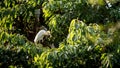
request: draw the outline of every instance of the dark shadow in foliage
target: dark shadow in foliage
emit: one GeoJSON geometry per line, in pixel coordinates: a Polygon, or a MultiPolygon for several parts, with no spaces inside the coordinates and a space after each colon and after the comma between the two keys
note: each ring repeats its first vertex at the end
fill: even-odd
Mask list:
{"type": "Polygon", "coordinates": [[[23,67],[27,68],[28,67],[32,67],[33,65],[32,61],[32,57],[26,52],[23,51],[23,48],[21,51],[17,52],[10,50],[5,50],[1,48],[0,49],[0,53],[1,51],[0,56],[1,54],[0,61],[0,67],[3,68],[7,68],[11,65],[19,67],[23,67]]]}

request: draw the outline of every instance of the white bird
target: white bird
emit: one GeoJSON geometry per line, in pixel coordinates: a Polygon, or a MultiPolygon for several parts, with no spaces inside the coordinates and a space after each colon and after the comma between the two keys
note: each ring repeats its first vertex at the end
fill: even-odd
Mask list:
{"type": "Polygon", "coordinates": [[[38,43],[38,41],[43,41],[43,37],[46,36],[51,36],[50,31],[42,30],[40,30],[36,35],[34,41],[34,43],[38,43]]]}

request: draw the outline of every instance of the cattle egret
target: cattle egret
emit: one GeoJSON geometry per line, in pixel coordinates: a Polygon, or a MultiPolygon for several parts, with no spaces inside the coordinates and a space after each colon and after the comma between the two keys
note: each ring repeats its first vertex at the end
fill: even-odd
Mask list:
{"type": "Polygon", "coordinates": [[[40,30],[36,35],[34,41],[34,43],[38,43],[38,41],[43,41],[43,37],[46,36],[51,36],[50,31],[42,30],[40,30]]]}

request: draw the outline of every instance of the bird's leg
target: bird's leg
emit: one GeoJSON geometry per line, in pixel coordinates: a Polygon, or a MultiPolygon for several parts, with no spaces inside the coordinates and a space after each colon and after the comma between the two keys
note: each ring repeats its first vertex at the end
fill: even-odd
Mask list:
{"type": "Polygon", "coordinates": [[[37,45],[37,43],[34,44],[37,45]]]}
{"type": "Polygon", "coordinates": [[[43,43],[45,39],[45,35],[41,41],[43,43]]]}
{"type": "Polygon", "coordinates": [[[44,39],[42,39],[41,41],[43,44],[44,40],[44,39]]]}
{"type": "Polygon", "coordinates": [[[51,48],[55,48],[54,44],[52,42],[51,47],[51,48]]]}

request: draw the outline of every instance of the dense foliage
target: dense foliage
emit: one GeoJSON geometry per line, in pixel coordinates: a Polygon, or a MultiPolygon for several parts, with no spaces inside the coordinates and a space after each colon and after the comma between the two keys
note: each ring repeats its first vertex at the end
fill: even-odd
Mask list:
{"type": "Polygon", "coordinates": [[[47,68],[49,67],[54,68],[58,67],[63,68],[71,68],[75,67],[90,68],[96,67],[105,68],[113,68],[120,67],[120,35],[119,37],[120,31],[120,1],[118,0],[65,0],[1,0],[0,3],[0,57],[0,67],[9,67],[13,68],[16,67],[43,68],[47,68]],[[48,45],[54,44],[55,48],[41,47],[46,45],[39,44],[35,44],[34,45],[33,40],[36,34],[41,28],[41,26],[45,26],[47,29],[51,31],[52,37],[44,42],[48,45]],[[39,8],[39,13],[35,13],[39,8]]]}
{"type": "Polygon", "coordinates": [[[76,19],[74,20],[72,20],[70,25],[69,32],[69,36],[68,34],[66,45],[65,43],[61,43],[59,48],[57,49],[53,49],[46,52],[43,52],[40,56],[38,55],[33,59],[40,68],[49,67],[54,67],[52,68],[61,67],[69,67],[67,68],[79,67],[88,68],[86,67],[90,66],[90,68],[97,67],[108,68],[120,66],[120,61],[119,56],[120,58],[120,51],[119,53],[120,48],[119,44],[120,44],[118,39],[114,40],[113,37],[115,36],[104,33],[102,30],[101,30],[99,25],[95,24],[90,25],[88,26],[84,23],[83,22],[76,19]],[[115,45],[114,42],[114,41],[118,41],[117,42],[115,45]]]}

